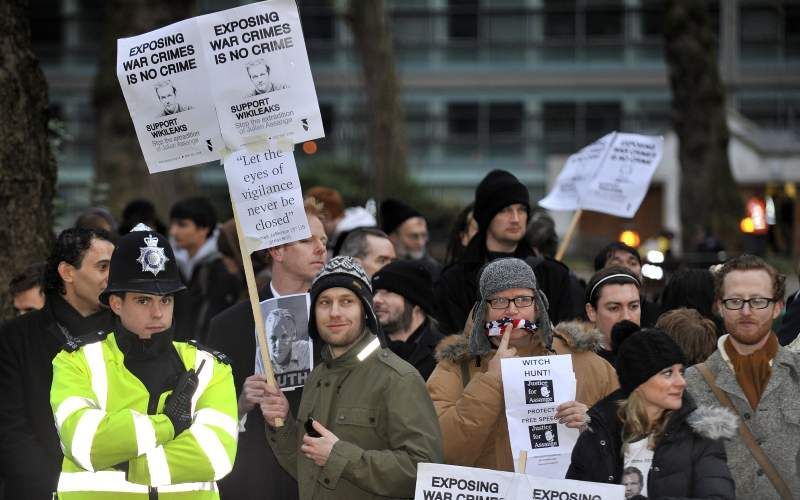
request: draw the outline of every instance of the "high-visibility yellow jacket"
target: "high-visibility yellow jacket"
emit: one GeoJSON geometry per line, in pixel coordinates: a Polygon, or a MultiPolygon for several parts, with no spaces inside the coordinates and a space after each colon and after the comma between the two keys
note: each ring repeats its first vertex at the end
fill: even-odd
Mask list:
{"type": "Polygon", "coordinates": [[[149,393],[141,381],[125,367],[123,357],[112,332],[103,340],[87,344],[72,352],[62,351],[54,358],[51,403],[64,456],[58,487],[58,498],[73,500],[113,498],[117,500],[157,498],[217,499],[216,481],[230,472],[235,457],[237,440],[237,404],[230,366],[221,362],[211,353],[184,342],[172,342],[185,367],[197,369],[205,361],[198,375],[199,384],[192,400],[193,424],[176,437],[171,421],[161,412],[170,390],[160,395],[155,414],[148,414],[149,393]]]}

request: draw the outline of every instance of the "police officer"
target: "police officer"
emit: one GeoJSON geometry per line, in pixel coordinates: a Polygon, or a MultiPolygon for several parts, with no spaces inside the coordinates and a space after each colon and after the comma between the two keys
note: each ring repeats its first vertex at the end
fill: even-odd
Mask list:
{"type": "Polygon", "coordinates": [[[231,371],[223,354],[209,351],[193,343],[173,341],[173,295],[185,288],[180,280],[173,252],[166,238],[143,225],[139,225],[121,239],[112,256],[108,285],[99,298],[118,316],[113,332],[101,332],[92,338],[83,339],[59,353],[53,362],[54,372],[51,393],[51,404],[65,457],[58,483],[59,499],[96,499],[124,493],[126,498],[218,498],[215,482],[230,471],[235,456],[237,435],[237,406],[231,371]]]}

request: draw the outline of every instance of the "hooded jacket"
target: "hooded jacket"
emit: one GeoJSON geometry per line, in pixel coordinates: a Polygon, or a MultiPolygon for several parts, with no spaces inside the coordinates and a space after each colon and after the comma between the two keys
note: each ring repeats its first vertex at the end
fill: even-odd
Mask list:
{"type": "Polygon", "coordinates": [[[414,496],[417,464],[421,462],[442,462],[441,435],[434,411],[418,371],[387,349],[379,347],[374,334],[368,333],[347,352],[333,359],[328,348],[322,348],[323,362],[315,367],[306,382],[297,417],[290,413],[282,428],[267,427],[267,439],[281,465],[298,480],[300,499],[347,499],[410,498],[414,496]],[[339,438],[333,447],[325,465],[320,467],[299,452],[305,430],[302,425],[312,416],[339,438]]]}
{"type": "MultiPolygon", "coordinates": [[[[672,414],[663,437],[654,451],[652,466],[647,479],[647,498],[655,499],[668,498],[676,500],[696,498],[721,500],[735,498],[734,483],[727,465],[725,452],[721,439],[731,439],[737,432],[737,418],[727,409],[707,406],[697,407],[685,390],[681,408],[672,414]]],[[[623,462],[620,420],[617,416],[618,403],[625,398],[620,391],[616,391],[590,409],[591,424],[589,430],[582,432],[572,452],[572,462],[566,476],[567,479],[616,484],[622,484],[623,462]]]]}
{"type": "MultiPolygon", "coordinates": [[[[492,349],[488,354],[478,357],[471,352],[468,333],[461,335],[446,338],[437,349],[438,364],[427,383],[428,391],[433,401],[442,431],[445,462],[449,464],[508,471],[514,470],[505,412],[505,405],[501,378],[487,373],[489,362],[497,351],[492,349]]],[[[555,328],[552,344],[554,354],[571,354],[577,382],[576,400],[590,407],[620,386],[614,368],[592,351],[599,344],[600,334],[586,323],[566,322],[555,328]]],[[[529,347],[517,349],[518,357],[551,355],[542,343],[534,343],[529,347]]],[[[472,320],[465,327],[465,332],[472,332],[472,320]]]]}

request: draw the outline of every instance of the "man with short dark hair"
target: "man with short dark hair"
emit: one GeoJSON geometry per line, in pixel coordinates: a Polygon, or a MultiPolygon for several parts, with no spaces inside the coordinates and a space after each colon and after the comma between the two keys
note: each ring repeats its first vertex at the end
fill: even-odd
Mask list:
{"type": "MultiPolygon", "coordinates": [[[[609,267],[622,267],[628,269],[638,280],[640,284],[640,289],[643,282],[642,267],[642,261],[641,257],[636,249],[622,242],[616,241],[610,243],[598,252],[594,260],[594,267],[596,272],[609,267]]],[[[640,324],[644,327],[653,327],[661,312],[658,305],[648,300],[646,297],[642,296],[640,300],[641,312],[640,324]]]]}
{"type": "MultiPolygon", "coordinates": [[[[271,449],[266,444],[264,419],[258,406],[262,400],[268,386],[264,373],[256,373],[257,344],[252,311],[249,300],[230,307],[212,319],[207,344],[231,356],[235,386],[238,397],[240,429],[237,457],[231,474],[220,482],[220,492],[223,499],[238,500],[280,500],[297,498],[297,483],[278,463],[271,449]]],[[[320,207],[314,200],[307,198],[304,205],[311,234],[309,238],[270,248],[268,252],[272,273],[270,282],[259,291],[260,300],[307,292],[314,278],[324,266],[327,260],[326,245],[327,239],[320,207]]],[[[295,412],[304,391],[300,388],[287,392],[287,396],[295,412]]]]}
{"type": "MultiPolygon", "coordinates": [[[[800,472],[797,465],[800,452],[800,357],[780,346],[772,328],[773,322],[781,313],[785,291],[785,277],[760,258],[745,254],[727,261],[715,274],[716,305],[723,318],[726,334],[718,339],[717,350],[703,363],[689,368],[686,373],[687,389],[699,405],[723,406],[710,387],[712,383],[728,397],[742,419],[741,424],[747,427],[792,494],[800,493],[800,472]],[[713,381],[708,382],[701,371],[702,367],[708,370],[707,376],[713,381]]],[[[782,497],[741,436],[737,436],[724,443],[731,473],[736,484],[736,493],[738,498],[778,499],[782,497]]]]}
{"type": "Polygon", "coordinates": [[[52,379],[52,360],[63,347],[74,343],[81,338],[112,327],[113,315],[101,306],[99,295],[106,287],[111,256],[114,247],[105,233],[84,229],[73,228],[63,231],[58,237],[45,265],[45,305],[43,309],[13,319],[0,326],[0,403],[0,473],[5,484],[6,498],[51,499],[56,487],[63,456],[50,407],[50,387],[52,379]]]}
{"type": "Polygon", "coordinates": [[[19,274],[13,277],[9,284],[9,292],[12,297],[13,307],[18,315],[23,315],[32,311],[41,309],[45,306],[44,283],[44,269],[45,265],[42,262],[29,266],[19,274]]]}
{"type": "Polygon", "coordinates": [[[209,200],[203,197],[193,197],[178,202],[170,209],[170,233],[177,262],[183,281],[189,289],[177,298],[175,306],[175,340],[197,339],[202,341],[206,339],[211,318],[237,302],[241,291],[241,282],[237,276],[228,272],[217,246],[217,219],[215,210],[209,200]]]}
{"type": "Polygon", "coordinates": [[[390,238],[399,259],[415,260],[421,263],[429,272],[434,282],[438,281],[442,269],[441,264],[428,254],[427,247],[429,236],[426,218],[419,211],[399,200],[390,198],[383,201],[380,206],[380,214],[381,228],[390,238]]]}
{"type": "Polygon", "coordinates": [[[307,380],[299,410],[291,412],[288,400],[279,389],[268,387],[261,408],[268,427],[268,441],[283,467],[298,480],[300,497],[305,500],[317,498],[368,499],[414,497],[417,464],[424,462],[438,463],[442,461],[441,434],[434,410],[423,381],[416,370],[389,350],[372,307],[372,292],[369,280],[360,265],[353,258],[343,256],[332,259],[315,279],[311,288],[310,337],[322,344],[321,355],[324,362],[317,365],[307,380]],[[284,421],[283,427],[275,427],[277,417],[284,421]]]}
{"type": "Polygon", "coordinates": [[[436,365],[434,354],[436,345],[444,336],[440,333],[432,316],[434,309],[433,283],[428,271],[418,263],[411,261],[395,261],[385,266],[372,277],[372,284],[374,292],[374,308],[382,329],[389,339],[389,347],[394,353],[417,369],[426,381],[436,365]]]}
{"type": "Polygon", "coordinates": [[[627,268],[613,266],[604,269],[594,274],[587,285],[586,294],[585,312],[589,320],[601,334],[600,345],[596,352],[613,365],[616,359],[615,347],[612,334],[615,325],[626,320],[641,326],[641,312],[640,283],[637,277],[627,268]]]}
{"type": "Polygon", "coordinates": [[[486,175],[476,188],[473,216],[478,225],[479,231],[471,240],[458,261],[443,271],[440,279],[436,285],[437,315],[442,332],[446,334],[461,333],[478,293],[478,278],[482,267],[488,262],[505,257],[515,257],[525,260],[534,269],[540,288],[549,301],[548,313],[554,324],[574,317],[569,281],[569,269],[561,263],[550,258],[537,255],[525,238],[525,234],[530,206],[528,190],[512,173],[502,170],[493,170],[486,175]]]}
{"type": "Polygon", "coordinates": [[[370,278],[383,267],[397,259],[394,246],[392,242],[385,232],[377,228],[357,228],[349,233],[346,237],[339,252],[339,255],[352,257],[360,263],[370,278]]]}

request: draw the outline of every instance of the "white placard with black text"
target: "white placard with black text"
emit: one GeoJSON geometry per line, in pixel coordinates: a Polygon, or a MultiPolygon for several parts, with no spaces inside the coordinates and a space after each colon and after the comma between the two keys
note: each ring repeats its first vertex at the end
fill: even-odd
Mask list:
{"type": "Polygon", "coordinates": [[[148,169],[153,173],[219,160],[223,144],[209,86],[204,83],[208,81],[208,69],[197,24],[194,19],[189,19],[134,37],[119,39],[117,43],[117,74],[148,169]]]}

